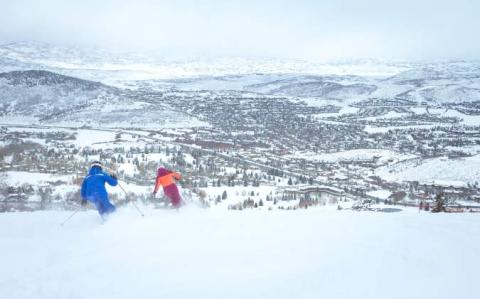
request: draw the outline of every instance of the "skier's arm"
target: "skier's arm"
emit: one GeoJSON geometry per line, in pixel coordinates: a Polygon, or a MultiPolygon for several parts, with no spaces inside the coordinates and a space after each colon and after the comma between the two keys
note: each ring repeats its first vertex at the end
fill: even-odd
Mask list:
{"type": "Polygon", "coordinates": [[[83,201],[86,197],[86,180],[83,180],[81,188],[81,197],[83,201]]]}
{"type": "Polygon", "coordinates": [[[116,186],[118,184],[118,180],[115,175],[110,175],[107,173],[103,173],[105,178],[105,180],[108,184],[112,186],[116,186]]]}
{"type": "Polygon", "coordinates": [[[85,179],[82,183],[81,190],[81,202],[80,202],[82,206],[86,205],[87,201],[86,196],[86,181],[85,179]]]}
{"type": "Polygon", "coordinates": [[[176,180],[180,180],[181,178],[181,174],[177,173],[178,172],[173,172],[173,176],[176,180]]]}

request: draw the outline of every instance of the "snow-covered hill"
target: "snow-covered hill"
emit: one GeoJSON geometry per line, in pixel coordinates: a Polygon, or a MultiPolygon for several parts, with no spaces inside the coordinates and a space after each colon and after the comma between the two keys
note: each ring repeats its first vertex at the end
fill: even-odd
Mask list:
{"type": "Polygon", "coordinates": [[[417,181],[425,184],[429,184],[461,186],[474,185],[480,179],[480,155],[474,155],[474,156],[463,158],[450,159],[446,157],[442,157],[423,160],[418,160],[391,166],[385,166],[377,169],[375,173],[379,176],[389,180],[398,181],[417,181]]]}
{"type": "Polygon", "coordinates": [[[47,120],[78,111],[98,104],[100,98],[104,101],[112,101],[118,99],[119,91],[114,88],[108,87],[102,84],[98,83],[65,76],[45,71],[16,71],[5,73],[0,73],[0,101],[3,115],[27,115],[35,117],[42,120],[47,120]]]}
{"type": "Polygon", "coordinates": [[[296,76],[287,79],[279,80],[252,85],[246,87],[247,90],[260,92],[270,94],[284,95],[298,97],[320,97],[342,99],[348,98],[352,96],[359,96],[368,95],[375,91],[376,86],[366,84],[364,79],[358,77],[328,76],[324,77],[320,76],[296,76]],[[351,83],[340,83],[337,81],[346,81],[348,80],[354,81],[351,83]],[[354,82],[360,80],[364,82],[354,82]]]}
{"type": "Polygon", "coordinates": [[[48,71],[30,70],[28,71],[14,71],[0,74],[0,111],[1,119],[8,120],[17,117],[28,117],[30,122],[57,123],[70,124],[76,126],[80,125],[113,126],[118,125],[126,127],[133,125],[144,127],[172,122],[188,125],[189,121],[192,125],[201,124],[193,118],[173,109],[167,105],[157,102],[153,103],[144,99],[134,97],[126,91],[100,83],[57,74],[48,71]]]}
{"type": "Polygon", "coordinates": [[[411,100],[418,103],[425,102],[429,104],[457,103],[466,102],[475,102],[480,100],[480,63],[476,62],[471,63],[463,62],[454,62],[450,63],[445,63],[429,64],[425,66],[400,73],[382,82],[395,85],[406,86],[410,88],[404,92],[397,94],[396,96],[403,99],[411,100]]]}

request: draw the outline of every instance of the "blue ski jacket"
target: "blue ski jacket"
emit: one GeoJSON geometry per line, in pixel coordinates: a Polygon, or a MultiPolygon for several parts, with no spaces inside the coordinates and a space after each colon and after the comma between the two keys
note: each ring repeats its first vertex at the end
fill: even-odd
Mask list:
{"type": "Polygon", "coordinates": [[[100,167],[94,165],[90,170],[88,175],[84,179],[82,184],[81,193],[82,198],[95,204],[100,214],[108,213],[109,212],[113,212],[115,208],[109,201],[108,195],[105,186],[105,182],[112,186],[116,186],[118,183],[117,179],[102,171],[100,167]]]}

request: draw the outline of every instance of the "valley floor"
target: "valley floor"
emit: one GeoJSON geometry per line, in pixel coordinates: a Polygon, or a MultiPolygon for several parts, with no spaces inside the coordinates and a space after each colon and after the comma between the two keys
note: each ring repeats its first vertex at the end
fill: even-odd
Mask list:
{"type": "Polygon", "coordinates": [[[78,213],[63,226],[59,226],[72,212],[0,213],[0,292],[4,298],[210,298],[478,298],[480,291],[477,286],[480,263],[480,222],[477,214],[440,214],[420,213],[415,209],[392,213],[337,211],[332,207],[327,207],[293,211],[226,211],[218,209],[201,209],[189,206],[178,212],[171,210],[153,210],[145,206],[145,217],[141,217],[133,207],[124,207],[103,223],[94,211],[78,213]]]}

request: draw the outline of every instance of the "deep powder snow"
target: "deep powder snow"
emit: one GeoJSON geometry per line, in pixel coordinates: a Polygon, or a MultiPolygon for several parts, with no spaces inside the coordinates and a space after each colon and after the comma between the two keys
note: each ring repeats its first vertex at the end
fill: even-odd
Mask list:
{"type": "Polygon", "coordinates": [[[171,210],[152,210],[145,206],[145,218],[141,217],[132,206],[121,209],[103,224],[97,214],[92,211],[78,213],[63,227],[59,225],[71,212],[0,213],[0,291],[2,298],[143,298],[386,298],[478,298],[477,275],[480,268],[480,222],[477,214],[428,214],[410,210],[394,213],[336,211],[329,207],[297,211],[237,211],[205,210],[189,207],[178,212],[171,210]]]}

